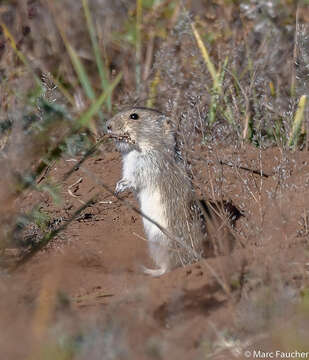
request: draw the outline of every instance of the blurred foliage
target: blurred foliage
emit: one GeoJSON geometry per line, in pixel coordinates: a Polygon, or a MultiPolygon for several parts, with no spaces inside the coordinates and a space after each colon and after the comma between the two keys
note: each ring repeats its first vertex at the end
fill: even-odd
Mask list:
{"type": "MultiPolygon", "coordinates": [[[[61,158],[76,157],[82,161],[96,149],[97,140],[103,131],[105,120],[122,106],[133,104],[155,106],[169,114],[177,131],[179,149],[183,158],[190,163],[191,150],[197,142],[211,146],[249,143],[260,148],[277,145],[281,150],[308,150],[308,91],[309,32],[307,24],[309,19],[308,1],[279,0],[229,0],[189,1],[141,0],[133,1],[91,0],[65,0],[56,2],[34,0],[30,1],[1,1],[0,6],[0,83],[1,87],[0,132],[0,159],[3,172],[0,187],[0,199],[7,206],[0,210],[0,249],[7,246],[26,247],[29,252],[17,264],[22,264],[43,248],[88,206],[93,203],[93,199],[79,208],[63,224],[61,219],[53,219],[38,205],[20,210],[18,200],[29,191],[48,194],[56,205],[61,202],[61,191],[48,176],[48,169],[61,158]]],[[[91,353],[91,336],[86,334],[87,344],[64,337],[62,343],[47,342],[42,348],[41,359],[73,359],[84,345],[83,351],[91,353]]],[[[308,292],[305,287],[301,295],[302,307],[308,311],[308,292]]],[[[256,304],[268,315],[273,309],[274,301],[267,308],[263,297],[262,304],[256,304]]],[[[231,284],[234,289],[241,287],[238,279],[231,284]]]]}

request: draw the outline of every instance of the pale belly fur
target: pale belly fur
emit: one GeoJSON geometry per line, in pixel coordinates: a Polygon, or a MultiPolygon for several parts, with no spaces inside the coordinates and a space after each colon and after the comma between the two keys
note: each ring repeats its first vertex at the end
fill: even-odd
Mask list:
{"type": "Polygon", "coordinates": [[[131,188],[135,190],[139,201],[141,212],[150,219],[143,218],[144,229],[148,242],[150,254],[158,269],[150,269],[144,268],[144,272],[152,276],[160,276],[166,272],[169,268],[169,258],[168,239],[157,226],[149,220],[152,220],[166,230],[168,223],[166,217],[166,212],[162,200],[160,192],[158,188],[150,185],[143,187],[137,183],[136,171],[146,166],[140,156],[140,153],[134,150],[124,156],[123,157],[123,177],[131,188]]]}
{"type": "Polygon", "coordinates": [[[139,154],[135,149],[127,154],[123,155],[123,178],[127,179],[132,185],[134,189],[136,186],[135,181],[135,177],[134,172],[137,164],[139,160],[139,154]]]}
{"type": "MultiPolygon", "coordinates": [[[[168,228],[167,227],[166,217],[159,190],[151,188],[145,188],[138,194],[140,204],[140,208],[143,214],[147,215],[150,219],[154,221],[164,228],[168,228]]],[[[145,232],[149,241],[155,241],[158,235],[162,234],[161,230],[154,224],[150,221],[145,218],[143,218],[145,232]]]]}
{"type": "MultiPolygon", "coordinates": [[[[160,194],[159,189],[151,186],[147,186],[141,189],[137,194],[140,205],[141,212],[164,228],[167,228],[166,216],[160,194]]],[[[134,150],[123,156],[123,178],[127,179],[132,188],[135,189],[137,188],[136,180],[135,176],[136,166],[144,166],[141,162],[140,153],[134,150]]],[[[160,234],[162,239],[162,233],[160,229],[154,224],[150,221],[143,217],[143,221],[144,227],[145,232],[149,241],[154,241],[157,239],[160,234]]]]}

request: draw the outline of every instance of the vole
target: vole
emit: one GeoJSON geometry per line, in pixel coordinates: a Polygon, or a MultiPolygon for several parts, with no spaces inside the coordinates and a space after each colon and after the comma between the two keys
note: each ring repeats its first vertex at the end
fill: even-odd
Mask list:
{"type": "Polygon", "coordinates": [[[205,216],[196,198],[190,178],[186,174],[185,167],[177,159],[175,151],[175,141],[173,131],[169,125],[169,118],[157,110],[139,107],[135,107],[121,111],[106,122],[107,134],[115,140],[117,148],[121,153],[123,165],[122,172],[122,178],[116,185],[115,193],[118,194],[126,190],[133,191],[139,203],[141,212],[144,216],[143,220],[144,228],[148,241],[150,254],[157,268],[153,269],[144,268],[145,273],[155,276],[159,276],[180,265],[188,264],[198,260],[203,256],[206,229],[205,216]]]}

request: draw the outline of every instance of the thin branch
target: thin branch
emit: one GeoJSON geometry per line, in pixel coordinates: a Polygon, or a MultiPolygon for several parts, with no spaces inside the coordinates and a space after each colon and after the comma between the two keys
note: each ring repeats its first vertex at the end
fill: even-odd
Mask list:
{"type": "Polygon", "coordinates": [[[46,234],[45,235],[39,242],[32,246],[31,250],[27,253],[10,268],[10,272],[17,270],[20,266],[24,264],[29,260],[38,252],[44,248],[52,239],[62,231],[66,229],[69,224],[76,219],[81,212],[89,206],[94,204],[96,201],[96,197],[100,194],[98,193],[94,196],[82,206],[74,212],[70,219],[69,219],[62,225],[46,234]]]}

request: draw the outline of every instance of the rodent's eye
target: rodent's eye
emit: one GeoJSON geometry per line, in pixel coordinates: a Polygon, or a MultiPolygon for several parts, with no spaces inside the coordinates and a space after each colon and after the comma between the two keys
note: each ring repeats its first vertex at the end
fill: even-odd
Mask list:
{"type": "Polygon", "coordinates": [[[140,116],[136,113],[132,113],[131,115],[130,113],[130,118],[134,120],[137,120],[139,117],[140,116]]]}

